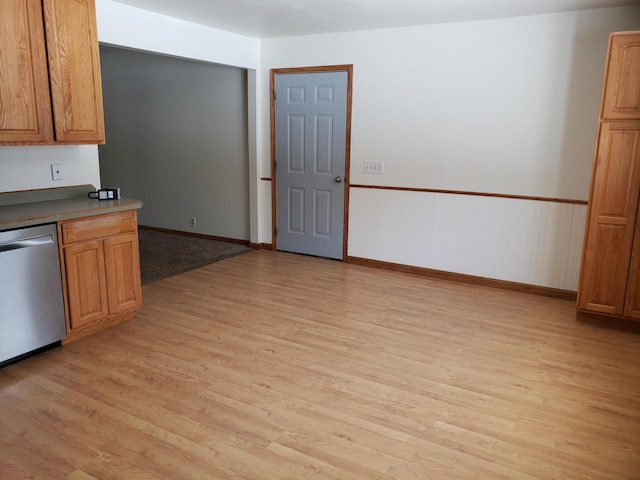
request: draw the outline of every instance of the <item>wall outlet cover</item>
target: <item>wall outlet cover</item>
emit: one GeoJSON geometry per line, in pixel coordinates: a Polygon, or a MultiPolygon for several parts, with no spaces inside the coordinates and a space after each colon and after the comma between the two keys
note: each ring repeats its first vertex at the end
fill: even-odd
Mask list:
{"type": "Polygon", "coordinates": [[[51,170],[52,180],[57,181],[63,180],[63,176],[62,165],[60,164],[51,164],[51,170]]]}

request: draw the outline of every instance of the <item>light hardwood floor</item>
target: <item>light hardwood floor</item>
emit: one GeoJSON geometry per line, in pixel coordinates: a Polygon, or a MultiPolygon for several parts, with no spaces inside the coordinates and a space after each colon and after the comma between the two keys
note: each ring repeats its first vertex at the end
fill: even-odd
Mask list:
{"type": "Polygon", "coordinates": [[[575,302],[462,284],[290,254],[256,251],[143,287],[143,306],[136,319],[0,370],[0,479],[205,479],[228,478],[293,479],[640,479],[640,334],[575,320],[575,302]]]}

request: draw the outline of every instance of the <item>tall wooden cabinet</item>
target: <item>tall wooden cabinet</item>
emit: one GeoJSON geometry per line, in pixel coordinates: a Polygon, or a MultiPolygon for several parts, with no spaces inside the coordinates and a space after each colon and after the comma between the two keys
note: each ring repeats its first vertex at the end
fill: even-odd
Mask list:
{"type": "Polygon", "coordinates": [[[105,139],[95,0],[1,0],[0,5],[0,145],[41,144],[65,143],[69,144],[104,143],[105,139]]]}
{"type": "Polygon", "coordinates": [[[608,315],[640,319],[640,210],[638,206],[640,198],[640,31],[611,33],[606,64],[597,141],[593,170],[578,297],[578,310],[608,315]]]}

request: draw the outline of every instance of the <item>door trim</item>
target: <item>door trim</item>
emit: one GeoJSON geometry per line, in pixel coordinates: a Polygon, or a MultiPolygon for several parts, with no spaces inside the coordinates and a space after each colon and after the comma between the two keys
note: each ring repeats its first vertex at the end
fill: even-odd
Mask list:
{"type": "Polygon", "coordinates": [[[347,99],[345,153],[344,200],[343,233],[343,247],[342,262],[347,260],[348,243],[349,193],[350,185],[350,157],[351,135],[352,91],[353,64],[344,65],[280,68],[270,70],[270,98],[271,148],[272,228],[272,249],[277,251],[277,243],[276,230],[277,220],[276,177],[275,164],[277,156],[276,147],[276,103],[275,98],[276,76],[283,74],[317,73],[343,71],[347,72],[347,99]]]}

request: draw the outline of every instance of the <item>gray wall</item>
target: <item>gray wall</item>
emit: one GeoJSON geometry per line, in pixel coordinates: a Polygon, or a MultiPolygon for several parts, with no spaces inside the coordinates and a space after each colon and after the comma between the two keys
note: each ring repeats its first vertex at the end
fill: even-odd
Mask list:
{"type": "Polygon", "coordinates": [[[249,240],[249,187],[247,109],[247,75],[245,70],[108,46],[100,45],[107,143],[99,148],[101,182],[103,187],[119,186],[124,196],[143,200],[144,205],[139,214],[139,224],[243,240],[249,240]],[[190,227],[190,217],[197,217],[197,228],[190,227]]]}

